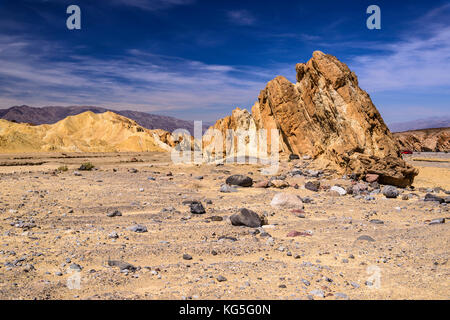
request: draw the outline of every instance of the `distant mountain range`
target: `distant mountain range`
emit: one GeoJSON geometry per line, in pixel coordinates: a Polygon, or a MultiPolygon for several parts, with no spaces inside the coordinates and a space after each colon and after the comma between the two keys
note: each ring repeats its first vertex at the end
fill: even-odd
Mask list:
{"type": "MultiPolygon", "coordinates": [[[[92,106],[75,106],[63,107],[59,106],[37,107],[24,106],[16,106],[6,109],[0,109],[0,119],[23,123],[28,123],[37,125],[42,124],[52,124],[64,119],[68,116],[80,114],[87,111],[91,111],[95,113],[102,113],[110,111],[126,117],[135,121],[143,127],[151,130],[156,129],[161,129],[172,132],[176,129],[182,128],[188,130],[192,135],[194,128],[194,122],[171,117],[129,110],[115,110],[92,106]]],[[[450,116],[434,117],[405,122],[390,123],[388,126],[391,132],[400,132],[433,128],[443,128],[450,127],[450,116]]],[[[207,122],[203,122],[202,134],[214,123],[207,122]]]]}
{"type": "Polygon", "coordinates": [[[441,117],[434,117],[426,118],[418,120],[403,122],[392,123],[388,125],[391,132],[400,132],[416,130],[435,128],[445,128],[450,127],[450,116],[445,116],[441,117]]]}
{"type": "MultiPolygon", "coordinates": [[[[194,131],[194,122],[178,119],[173,117],[158,115],[135,111],[127,110],[115,110],[92,106],[72,106],[68,107],[54,106],[42,107],[40,108],[23,105],[21,106],[16,106],[6,109],[0,109],[0,118],[11,121],[21,123],[28,123],[36,125],[45,124],[52,124],[64,119],[68,116],[77,115],[87,111],[95,113],[103,113],[109,111],[113,112],[133,120],[137,122],[141,126],[148,129],[161,129],[172,132],[176,129],[187,129],[192,135],[194,131]]],[[[203,133],[212,124],[208,123],[203,123],[203,133]]]]}

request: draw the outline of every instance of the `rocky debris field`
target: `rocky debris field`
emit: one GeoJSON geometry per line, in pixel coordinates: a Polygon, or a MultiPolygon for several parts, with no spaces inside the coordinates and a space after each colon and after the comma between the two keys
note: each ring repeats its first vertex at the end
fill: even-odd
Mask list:
{"type": "Polygon", "coordinates": [[[276,176],[263,176],[259,165],[172,165],[169,155],[161,153],[68,156],[30,155],[18,157],[1,156],[0,179],[0,299],[340,299],[450,299],[449,267],[450,211],[449,167],[431,168],[439,171],[428,179],[420,176],[413,188],[400,188],[378,184],[376,175],[367,176],[364,181],[354,181],[352,175],[340,176],[317,168],[307,157],[280,162],[280,170],[276,176]],[[93,168],[84,165],[92,161],[93,168]]]}

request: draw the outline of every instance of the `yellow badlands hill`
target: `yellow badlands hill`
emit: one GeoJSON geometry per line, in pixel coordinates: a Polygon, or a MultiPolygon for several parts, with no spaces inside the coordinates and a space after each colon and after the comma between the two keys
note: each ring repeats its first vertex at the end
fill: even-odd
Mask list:
{"type": "Polygon", "coordinates": [[[69,152],[118,152],[169,151],[175,144],[169,133],[163,130],[149,130],[138,125],[135,121],[111,112],[106,112],[102,114],[95,114],[89,111],[75,116],[70,116],[54,124],[36,126],[23,123],[15,123],[0,119],[0,153],[38,152],[59,151],[69,152]]]}

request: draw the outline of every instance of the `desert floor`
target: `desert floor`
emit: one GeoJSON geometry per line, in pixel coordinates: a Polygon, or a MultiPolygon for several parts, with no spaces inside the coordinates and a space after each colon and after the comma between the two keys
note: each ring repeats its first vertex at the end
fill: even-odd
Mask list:
{"type": "MultiPolygon", "coordinates": [[[[382,194],[374,195],[375,201],[349,195],[337,197],[326,191],[314,192],[304,189],[304,183],[315,178],[285,178],[292,185],[298,184],[299,188],[276,189],[240,188],[234,193],[220,193],[219,188],[231,174],[245,174],[257,181],[264,180],[257,165],[173,165],[168,154],[145,153],[123,154],[55,154],[0,155],[0,299],[450,299],[449,223],[429,224],[433,219],[450,218],[449,205],[423,201],[425,194],[431,192],[446,198],[450,189],[450,162],[414,161],[413,158],[450,160],[447,154],[425,154],[408,156],[408,161],[421,170],[412,190],[400,189],[403,194],[417,194],[408,200],[385,198],[382,194]],[[243,207],[268,215],[268,224],[260,234],[252,228],[232,226],[226,218],[243,207]],[[303,218],[289,210],[274,209],[270,205],[271,200],[277,192],[293,193],[313,200],[305,205],[303,218]],[[185,200],[201,200],[207,214],[191,214],[185,200]],[[108,266],[108,260],[122,261],[137,267],[136,271],[122,271],[116,266],[108,266]],[[74,172],[87,160],[96,166],[95,170],[74,172]],[[145,226],[149,232],[137,233],[127,228],[138,224],[145,226]],[[287,237],[288,232],[293,231],[305,232],[297,237],[287,237]],[[55,169],[65,164],[69,171],[54,173],[55,169]],[[374,241],[356,240],[363,235],[370,236],[374,241]],[[117,208],[123,216],[108,217],[117,208]],[[193,256],[191,260],[183,259],[184,253],[193,256]],[[115,232],[119,238],[110,237],[115,232]],[[218,281],[221,275],[226,281],[218,281]]],[[[303,168],[311,166],[307,160],[281,162],[279,174],[288,174],[296,165],[303,168]]],[[[321,178],[322,185],[351,185],[349,179],[321,178]]]]}

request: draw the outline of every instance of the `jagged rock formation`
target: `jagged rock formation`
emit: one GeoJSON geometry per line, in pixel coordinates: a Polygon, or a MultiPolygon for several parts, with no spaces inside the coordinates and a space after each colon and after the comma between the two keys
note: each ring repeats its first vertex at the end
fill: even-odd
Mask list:
{"type": "Polygon", "coordinates": [[[401,150],[408,150],[416,152],[450,152],[450,128],[437,128],[435,129],[429,129],[410,131],[394,133],[394,137],[396,138],[398,143],[401,150]]]}
{"type": "MultiPolygon", "coordinates": [[[[237,108],[232,116],[219,120],[213,128],[221,132],[231,129],[250,128],[271,130],[276,128],[280,134],[280,153],[286,155],[292,154],[309,155],[325,166],[333,166],[340,171],[347,172],[355,170],[360,175],[370,172],[373,162],[369,159],[379,159],[376,171],[382,179],[391,181],[397,185],[404,186],[411,184],[418,172],[401,160],[397,143],[367,93],[359,87],[356,75],[343,63],[333,56],[316,51],[309,62],[296,64],[297,83],[293,84],[280,75],[268,83],[265,89],[261,91],[257,101],[252,108],[251,115],[237,108]],[[392,171],[391,167],[395,167],[395,175],[392,171]]],[[[203,139],[204,145],[211,147],[216,142],[210,134],[203,139]]],[[[271,150],[271,140],[268,136],[268,150],[271,150]]],[[[254,146],[249,146],[248,150],[254,150],[254,146]]]]}
{"type": "Polygon", "coordinates": [[[178,144],[169,133],[163,130],[149,130],[140,126],[134,121],[109,111],[98,115],[89,111],[75,116],[70,116],[54,124],[36,126],[23,123],[15,123],[0,119],[0,152],[4,153],[17,152],[42,152],[53,151],[76,152],[116,152],[169,151],[178,144]]]}

